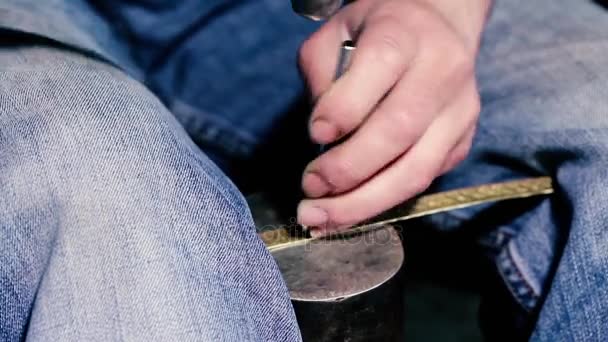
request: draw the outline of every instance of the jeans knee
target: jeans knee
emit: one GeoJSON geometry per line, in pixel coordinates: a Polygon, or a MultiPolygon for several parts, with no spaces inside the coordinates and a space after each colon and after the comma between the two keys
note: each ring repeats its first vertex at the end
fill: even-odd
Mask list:
{"type": "Polygon", "coordinates": [[[205,203],[209,205],[199,209],[206,215],[215,216],[221,223],[223,216],[213,211],[217,205],[241,216],[246,215],[246,205],[241,195],[231,183],[191,141],[185,132],[159,100],[143,86],[110,66],[80,57],[50,52],[49,65],[39,65],[8,72],[0,72],[0,78],[6,86],[0,90],[0,99],[4,102],[0,109],[0,153],[2,157],[0,183],[7,183],[24,205],[34,197],[40,202],[54,201],[58,211],[93,226],[104,220],[111,220],[116,225],[140,224],[146,220],[167,223],[176,217],[197,216],[186,212],[205,203]]]}

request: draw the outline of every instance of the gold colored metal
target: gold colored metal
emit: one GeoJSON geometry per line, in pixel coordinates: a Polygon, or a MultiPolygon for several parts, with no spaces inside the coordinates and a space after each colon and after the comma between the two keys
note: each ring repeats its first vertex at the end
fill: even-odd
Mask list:
{"type": "Polygon", "coordinates": [[[297,231],[301,234],[295,234],[289,229],[285,227],[258,233],[270,251],[305,244],[315,240],[344,237],[369,231],[382,227],[388,224],[448,211],[492,202],[546,195],[553,193],[552,179],[548,177],[538,177],[483,185],[425,195],[400,205],[370,220],[357,225],[339,233],[330,233],[324,236],[312,238],[307,232],[297,231]]]}

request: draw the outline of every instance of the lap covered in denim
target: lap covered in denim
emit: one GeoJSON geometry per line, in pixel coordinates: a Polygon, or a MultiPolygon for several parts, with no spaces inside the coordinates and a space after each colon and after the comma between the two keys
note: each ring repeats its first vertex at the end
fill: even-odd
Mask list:
{"type": "Polygon", "coordinates": [[[299,340],[300,336],[287,291],[276,264],[258,237],[245,200],[228,178],[193,142],[181,125],[157,97],[139,82],[113,66],[56,45],[22,36],[15,37],[3,32],[3,42],[0,46],[0,341],[65,341],[131,341],[178,340],[274,341],[299,340]]]}
{"type": "Polygon", "coordinates": [[[0,27],[26,32],[55,40],[99,57],[119,67],[153,91],[185,127],[193,138],[210,149],[217,149],[230,158],[247,158],[266,138],[282,113],[296,102],[304,89],[296,67],[298,46],[319,25],[296,15],[287,0],[241,1],[216,0],[204,1],[191,0],[137,1],[111,0],[8,0],[0,2],[0,27]]]}
{"type": "MultiPolygon", "coordinates": [[[[592,1],[545,0],[533,1],[496,1],[483,41],[477,68],[483,109],[471,156],[458,169],[439,180],[435,186],[441,189],[528,176],[551,175],[556,180],[557,194],[510,220],[484,230],[478,235],[480,242],[491,250],[491,257],[511,297],[534,321],[532,340],[605,340],[608,336],[608,276],[607,183],[608,127],[608,14],[592,1]]],[[[60,1],[10,0],[0,3],[0,26],[49,38],[123,69],[133,82],[142,83],[164,106],[160,127],[177,118],[170,131],[186,128],[179,141],[188,136],[233,157],[249,156],[303,89],[295,64],[298,45],[317,25],[294,15],[287,0],[244,1],[60,1]]],[[[152,144],[150,149],[135,149],[118,131],[112,139],[144,165],[151,156],[168,156],[163,147],[152,144]]],[[[116,182],[122,180],[124,189],[136,189],[138,173],[134,172],[125,178],[111,172],[104,163],[97,161],[102,169],[90,168],[85,172],[116,182]]],[[[478,216],[482,208],[433,217],[445,230],[478,216]]],[[[119,119],[120,124],[154,140],[157,128],[119,119]]],[[[28,222],[36,222],[50,214],[35,208],[30,210],[10,211],[28,222]]],[[[35,103],[40,99],[15,96],[15,91],[3,93],[5,110],[27,101],[35,103]]],[[[218,201],[215,195],[201,202],[188,195],[180,196],[193,209],[205,202],[204,213],[218,201]]],[[[59,89],[72,82],[73,74],[63,72],[49,89],[59,89]]],[[[151,212],[161,208],[144,199],[139,204],[151,212]]],[[[14,159],[0,159],[0,165],[21,166],[14,159]]],[[[167,178],[179,170],[157,166],[167,178]]],[[[103,152],[107,146],[92,144],[89,153],[103,152]]],[[[25,151],[20,146],[19,153],[37,157],[39,150],[25,151]]],[[[39,173],[25,178],[47,182],[39,173]]],[[[33,132],[34,119],[31,124],[16,126],[33,132]]],[[[161,177],[164,182],[154,189],[176,184],[161,177]]],[[[116,101],[108,101],[102,108],[116,108],[116,101]]],[[[199,158],[176,154],[190,163],[199,158]]],[[[158,235],[156,242],[165,246],[165,235],[158,235]]],[[[14,63],[2,72],[14,74],[14,63]]],[[[124,243],[138,242],[138,238],[129,236],[124,243]]],[[[47,146],[37,138],[32,146],[47,146]]],[[[9,141],[0,135],[0,148],[9,141]]],[[[56,235],[40,235],[50,242],[56,235]]],[[[142,250],[156,250],[146,243],[142,250]]],[[[180,216],[166,215],[168,222],[180,216]]],[[[85,133],[92,123],[84,121],[85,133]]],[[[18,68],[28,69],[29,60],[18,68]]],[[[87,82],[94,82],[98,77],[87,77],[87,82]]],[[[49,255],[35,254],[45,261],[49,255]]],[[[165,192],[167,201],[175,196],[165,192]]],[[[207,191],[215,187],[199,185],[207,191]]],[[[18,147],[2,149],[15,152],[18,147]]],[[[181,174],[192,181],[193,175],[181,174]]]]}

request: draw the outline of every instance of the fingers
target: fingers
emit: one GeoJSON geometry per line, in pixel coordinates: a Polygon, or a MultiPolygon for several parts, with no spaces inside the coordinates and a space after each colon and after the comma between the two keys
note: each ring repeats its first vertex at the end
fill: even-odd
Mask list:
{"type": "MultiPolygon", "coordinates": [[[[327,144],[357,129],[353,135],[343,143],[320,156],[308,166],[303,177],[302,186],[307,196],[316,197],[349,191],[371,177],[399,157],[417,141],[441,111],[462,89],[473,77],[474,59],[460,44],[458,38],[446,28],[433,28],[432,45],[416,41],[406,28],[412,23],[403,23],[394,18],[408,18],[398,13],[391,14],[385,10],[371,14],[363,24],[366,28],[361,35],[348,72],[324,93],[319,100],[312,116],[311,131],[312,139],[320,143],[327,144]]],[[[403,9],[393,6],[397,12],[403,9]]]]}
{"type": "Polygon", "coordinates": [[[438,80],[448,80],[452,69],[440,70],[434,62],[420,65],[408,72],[358,130],[344,142],[325,153],[309,164],[303,177],[303,189],[308,196],[316,197],[344,192],[360,184],[400,156],[416,142],[444,107],[448,97],[448,91],[451,98],[451,85],[446,81],[442,82],[438,80]]]}
{"type": "Polygon", "coordinates": [[[401,30],[396,30],[398,23],[388,20],[380,23],[365,31],[359,38],[357,42],[357,49],[353,55],[351,64],[348,70],[319,100],[312,114],[311,135],[314,141],[323,144],[328,144],[351,132],[362,123],[375,107],[403,75],[408,67],[413,61],[416,51],[414,39],[401,30]],[[316,122],[322,122],[333,126],[330,132],[316,129],[316,122]]]}
{"type": "MultiPolygon", "coordinates": [[[[338,30],[335,25],[344,24],[349,32],[356,31],[360,28],[351,25],[363,25],[367,28],[356,38],[357,49],[353,55],[351,64],[347,72],[334,83],[327,77],[335,74],[336,49],[341,42],[336,41],[337,33],[324,32],[313,38],[303,46],[302,52],[303,64],[302,68],[308,79],[314,96],[320,96],[311,117],[310,133],[313,140],[321,144],[328,144],[355,129],[402,76],[414,59],[417,49],[416,36],[405,29],[404,19],[390,13],[386,10],[369,13],[356,6],[345,8],[341,16],[341,21],[337,20],[327,30],[338,30]],[[313,61],[312,51],[318,51],[322,49],[331,50],[324,58],[330,58],[331,63],[324,61],[313,61]],[[365,22],[361,24],[362,18],[365,14],[365,22]],[[324,72],[325,76],[316,73],[324,72]],[[334,69],[329,69],[330,64],[334,69]]],[[[401,5],[400,12],[404,10],[401,5]]]]}
{"type": "Polygon", "coordinates": [[[302,47],[300,64],[313,96],[317,99],[310,123],[311,138],[318,143],[329,144],[349,134],[349,138],[315,160],[307,167],[302,183],[303,189],[311,199],[301,202],[298,213],[299,222],[306,226],[324,226],[328,228],[350,225],[375,215],[423,191],[434,178],[458,164],[469,151],[479,108],[479,103],[474,76],[474,56],[464,45],[460,36],[433,8],[414,1],[387,0],[383,1],[361,0],[347,6],[302,47]],[[340,46],[343,40],[355,38],[357,46],[347,71],[339,80],[334,80],[340,46]]]}
{"type": "Polygon", "coordinates": [[[302,225],[314,227],[321,227],[332,230],[336,227],[351,225],[376,215],[424,191],[442,170],[450,152],[462,139],[463,135],[476,119],[476,115],[466,115],[467,120],[463,120],[462,108],[470,108],[478,113],[478,106],[463,103],[472,101],[469,96],[463,96],[463,100],[456,105],[449,108],[436,119],[418,142],[405,154],[379,173],[359,187],[349,192],[333,197],[317,199],[310,199],[302,201],[298,209],[298,220],[302,225]]]}
{"type": "Polygon", "coordinates": [[[367,14],[374,1],[359,1],[348,5],[343,8],[305,41],[300,48],[299,55],[299,66],[303,77],[306,82],[314,102],[324,93],[329,89],[334,82],[335,74],[339,57],[340,47],[344,41],[351,40],[355,37],[359,27],[367,14]]]}
{"type": "Polygon", "coordinates": [[[448,156],[442,168],[440,175],[442,175],[454,169],[459,164],[464,161],[469,153],[472,146],[474,137],[476,130],[476,126],[474,123],[471,128],[468,129],[466,133],[457,144],[451,151],[448,156]]]}
{"type": "Polygon", "coordinates": [[[348,40],[348,35],[343,33],[343,22],[341,19],[341,13],[339,13],[307,39],[302,45],[299,52],[299,65],[301,73],[306,83],[314,102],[331,86],[334,81],[335,72],[339,56],[339,48],[343,40],[348,40]]]}

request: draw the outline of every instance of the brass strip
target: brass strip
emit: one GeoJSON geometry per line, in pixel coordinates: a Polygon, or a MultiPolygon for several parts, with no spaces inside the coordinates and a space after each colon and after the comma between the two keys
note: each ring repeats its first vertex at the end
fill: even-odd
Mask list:
{"type": "Polygon", "coordinates": [[[357,225],[339,233],[331,233],[324,236],[313,238],[308,235],[304,236],[295,236],[285,227],[258,233],[270,251],[306,244],[314,240],[345,237],[379,228],[392,223],[462,208],[493,202],[551,194],[554,190],[551,177],[538,177],[483,185],[464,188],[421,196],[398,206],[370,220],[357,225]]]}

